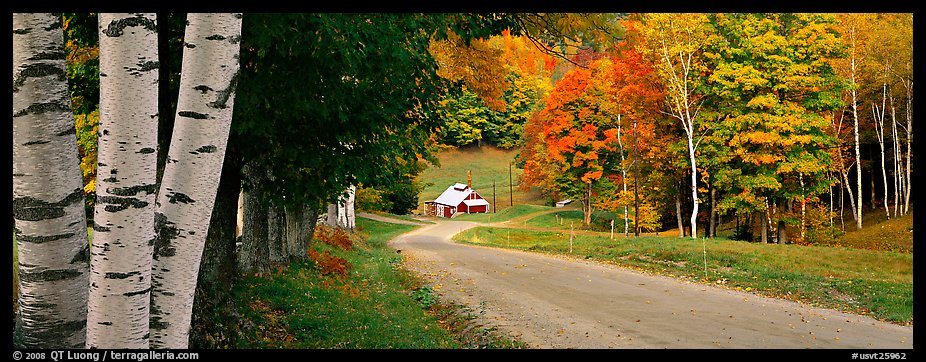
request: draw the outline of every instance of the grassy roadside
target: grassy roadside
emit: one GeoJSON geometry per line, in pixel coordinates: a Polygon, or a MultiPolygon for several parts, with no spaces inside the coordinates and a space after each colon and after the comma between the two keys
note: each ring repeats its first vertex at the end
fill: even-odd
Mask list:
{"type": "Polygon", "coordinates": [[[894,323],[913,325],[913,254],[876,251],[840,247],[758,244],[719,238],[694,240],[669,237],[654,237],[626,238],[616,235],[612,241],[608,236],[577,235],[573,240],[570,254],[569,231],[542,231],[480,227],[467,230],[453,238],[460,242],[571,256],[611,263],[629,268],[781,298],[867,315],[894,323]]]}
{"type": "Polygon", "coordinates": [[[412,230],[416,226],[393,224],[358,218],[357,222],[361,237],[350,237],[350,247],[342,248],[343,240],[329,244],[321,240],[313,242],[310,260],[277,271],[270,277],[245,277],[235,289],[238,310],[243,320],[243,332],[237,348],[347,348],[447,349],[452,348],[519,348],[519,343],[498,337],[492,330],[472,326],[462,307],[441,304],[421,280],[401,266],[402,258],[385,243],[396,235],[412,230]]]}

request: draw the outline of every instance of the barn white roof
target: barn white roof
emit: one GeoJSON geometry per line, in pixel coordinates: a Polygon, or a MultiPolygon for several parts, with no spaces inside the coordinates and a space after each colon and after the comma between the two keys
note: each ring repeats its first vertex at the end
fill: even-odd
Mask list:
{"type": "Polygon", "coordinates": [[[447,188],[438,198],[434,200],[435,203],[452,206],[456,206],[458,205],[469,196],[472,190],[465,184],[458,183],[447,188]]]}
{"type": "Polygon", "coordinates": [[[468,199],[470,200],[465,200],[462,202],[468,206],[468,207],[475,206],[488,206],[489,204],[487,200],[483,199],[468,199]]]}

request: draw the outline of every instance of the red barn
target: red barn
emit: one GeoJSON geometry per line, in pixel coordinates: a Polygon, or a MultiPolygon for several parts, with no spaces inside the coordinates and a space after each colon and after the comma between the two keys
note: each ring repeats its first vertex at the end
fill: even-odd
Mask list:
{"type": "Polygon", "coordinates": [[[489,210],[489,203],[474,190],[465,184],[457,183],[447,188],[436,200],[425,202],[425,211],[426,215],[448,218],[452,218],[461,213],[487,213],[489,210]]]}

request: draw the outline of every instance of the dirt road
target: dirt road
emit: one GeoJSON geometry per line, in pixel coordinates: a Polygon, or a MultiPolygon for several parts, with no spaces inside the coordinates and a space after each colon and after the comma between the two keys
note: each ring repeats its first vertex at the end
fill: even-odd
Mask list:
{"type": "Polygon", "coordinates": [[[794,349],[801,348],[878,349],[913,348],[913,328],[881,322],[865,316],[854,315],[751,294],[651,275],[598,263],[503,249],[456,244],[450,240],[451,235],[478,224],[459,221],[439,221],[393,239],[389,244],[402,252],[409,267],[421,273],[442,297],[470,307],[481,316],[478,321],[507,333],[535,348],[761,348],[794,349]]]}

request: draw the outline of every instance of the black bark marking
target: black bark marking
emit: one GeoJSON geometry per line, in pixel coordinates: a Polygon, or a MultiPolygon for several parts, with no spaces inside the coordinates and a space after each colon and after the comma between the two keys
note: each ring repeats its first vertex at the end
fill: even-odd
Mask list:
{"type": "Polygon", "coordinates": [[[110,37],[118,37],[123,35],[126,27],[136,27],[140,26],[152,32],[157,32],[156,24],[153,20],[138,16],[136,17],[120,19],[112,21],[108,26],[106,30],[103,31],[103,34],[110,37]]]}
{"type": "Polygon", "coordinates": [[[112,322],[96,322],[100,325],[104,325],[109,326],[113,324],[112,322]]]}
{"type": "Polygon", "coordinates": [[[111,177],[105,179],[102,181],[108,182],[115,183],[119,181],[115,176],[111,176],[111,177]]]}
{"type": "Polygon", "coordinates": [[[132,196],[136,195],[140,192],[144,192],[147,194],[153,194],[157,192],[157,184],[148,184],[146,185],[141,185],[129,187],[119,187],[107,188],[107,192],[117,196],[132,196]]]}
{"type": "MultiPolygon", "coordinates": [[[[124,210],[129,207],[142,208],[146,207],[149,203],[135,198],[115,196],[97,196],[97,203],[106,205],[103,209],[108,212],[116,212],[124,210]]],[[[111,191],[108,188],[107,191],[111,191]]]]}
{"type": "Polygon", "coordinates": [[[217,147],[213,145],[207,145],[199,148],[189,153],[196,155],[200,153],[214,153],[217,149],[217,147]]]}
{"type": "Polygon", "coordinates": [[[54,135],[60,137],[62,136],[75,135],[76,135],[76,128],[74,127],[69,127],[64,130],[58,133],[54,135]]]}
{"type": "Polygon", "coordinates": [[[158,316],[157,317],[153,311],[149,314],[151,315],[149,322],[149,330],[165,330],[169,325],[169,323],[164,322],[162,318],[158,316]]]}
{"type": "Polygon", "coordinates": [[[17,240],[27,243],[41,244],[42,243],[69,238],[75,235],[75,233],[68,233],[55,235],[43,236],[30,236],[20,235],[20,232],[17,232],[17,240]]]}
{"type": "Polygon", "coordinates": [[[144,154],[148,154],[156,152],[154,148],[146,147],[147,148],[143,148],[137,152],[136,153],[144,154]]]}
{"type": "Polygon", "coordinates": [[[211,40],[224,40],[227,38],[223,36],[218,34],[214,34],[207,37],[204,39],[211,40]]]}
{"type": "Polygon", "coordinates": [[[64,69],[53,64],[43,63],[38,63],[34,64],[29,64],[21,66],[19,71],[14,78],[13,85],[13,93],[18,92],[21,86],[24,85],[28,78],[38,78],[48,76],[57,76],[58,81],[66,81],[66,75],[64,69]]]}
{"type": "Polygon", "coordinates": [[[95,232],[108,232],[112,230],[110,229],[112,228],[103,226],[95,222],[94,221],[92,228],[95,232]]]}
{"type": "Polygon", "coordinates": [[[232,36],[228,38],[229,43],[233,44],[237,44],[240,42],[241,38],[241,36],[235,35],[237,36],[232,36]]]}
{"type": "Polygon", "coordinates": [[[208,115],[196,112],[190,111],[182,111],[178,112],[178,116],[196,119],[207,119],[208,115]]]}
{"type": "Polygon", "coordinates": [[[33,141],[27,142],[22,145],[26,146],[35,145],[46,144],[50,142],[51,141],[44,140],[41,140],[37,141],[33,141]]]}
{"type": "Polygon", "coordinates": [[[41,52],[32,56],[27,59],[33,61],[50,60],[59,60],[66,59],[66,54],[62,51],[51,51],[49,52],[41,52]]]}
{"type": "MultiPolygon", "coordinates": [[[[62,28],[62,25],[60,21],[54,21],[50,23],[48,27],[43,28],[43,30],[48,31],[50,31],[62,28]]],[[[56,15],[55,18],[58,18],[56,15]]]]}
{"type": "Polygon", "coordinates": [[[13,34],[21,35],[25,35],[30,33],[32,32],[32,28],[24,28],[20,29],[13,29],[13,34]]]}
{"type": "Polygon", "coordinates": [[[240,71],[237,71],[232,77],[227,87],[225,89],[215,92],[217,93],[216,100],[212,102],[208,103],[208,106],[213,108],[222,109],[226,108],[228,101],[235,93],[236,88],[240,71]]]}
{"type": "Polygon", "coordinates": [[[207,93],[208,91],[212,91],[213,89],[205,85],[200,85],[195,87],[192,89],[199,91],[203,94],[207,93]]]}
{"type": "Polygon", "coordinates": [[[139,295],[146,294],[150,292],[151,288],[150,287],[143,290],[131,292],[123,293],[122,295],[127,297],[139,295]]]}
{"type": "Polygon", "coordinates": [[[187,195],[182,193],[171,192],[167,194],[167,196],[169,202],[174,204],[178,203],[189,204],[195,203],[195,201],[187,195]]]}
{"type": "Polygon", "coordinates": [[[27,196],[14,198],[12,204],[14,219],[28,221],[38,221],[58,218],[65,215],[64,208],[78,202],[82,202],[84,197],[82,188],[78,188],[73,192],[57,202],[48,202],[27,196]]]}
{"type": "Polygon", "coordinates": [[[135,275],[140,275],[141,273],[142,272],[135,271],[133,272],[125,273],[111,272],[106,272],[104,278],[109,279],[125,279],[135,275]]]}
{"type": "Polygon", "coordinates": [[[78,263],[85,264],[89,264],[90,260],[90,245],[85,243],[79,252],[73,257],[69,263],[72,264],[78,263]]]}
{"type": "Polygon", "coordinates": [[[176,249],[172,246],[172,242],[180,233],[180,232],[175,223],[169,221],[165,215],[159,212],[155,212],[155,233],[157,237],[154,246],[154,258],[156,259],[160,256],[165,256],[170,257],[175,255],[176,249]]]}
{"type": "Polygon", "coordinates": [[[85,273],[78,270],[70,269],[56,269],[52,270],[47,270],[39,272],[26,272],[20,269],[19,276],[21,281],[26,282],[47,282],[70,279],[79,277],[85,273]]]}
{"type": "Polygon", "coordinates": [[[187,48],[192,49],[196,47],[196,45],[191,43],[184,43],[184,46],[187,48]]]}
{"type": "MultiPolygon", "coordinates": [[[[61,102],[43,102],[41,103],[33,103],[26,108],[18,111],[13,114],[13,118],[29,115],[36,115],[51,112],[70,112],[71,110],[69,106],[61,102]]],[[[71,133],[74,133],[74,127],[69,127],[71,133]]]]}

